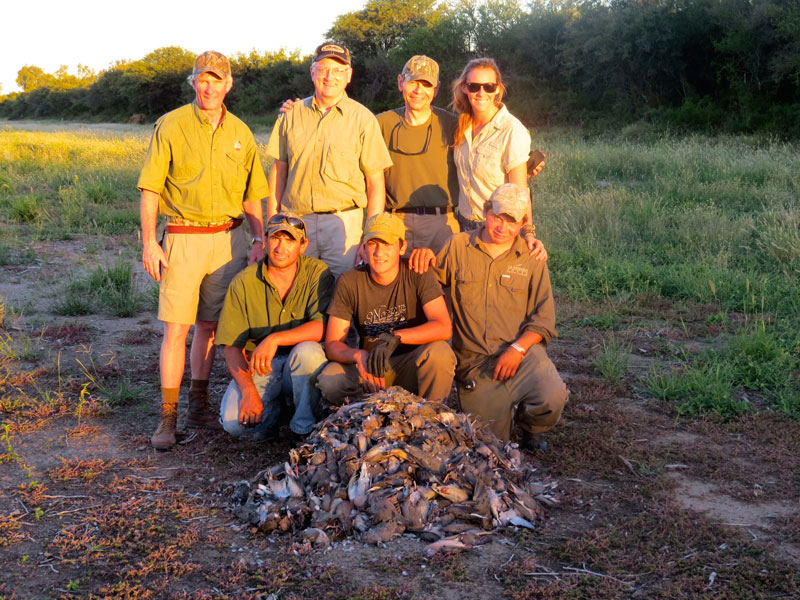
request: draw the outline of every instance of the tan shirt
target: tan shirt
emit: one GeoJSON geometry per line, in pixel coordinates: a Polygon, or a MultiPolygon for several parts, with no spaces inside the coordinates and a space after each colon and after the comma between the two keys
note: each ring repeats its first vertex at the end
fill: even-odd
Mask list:
{"type": "Polygon", "coordinates": [[[526,245],[521,238],[517,238],[509,251],[494,259],[487,253],[485,243],[478,237],[482,229],[454,235],[439,253],[437,259],[437,273],[442,286],[450,286],[453,300],[454,331],[453,348],[457,354],[464,352],[482,355],[496,355],[526,331],[532,331],[541,335],[545,345],[556,336],[554,304],[548,270],[545,262],[530,258],[526,245]]]}
{"type": "Polygon", "coordinates": [[[506,107],[502,106],[489,123],[473,138],[471,126],[466,129],[464,139],[454,150],[454,159],[457,170],[460,190],[458,203],[459,213],[463,217],[478,221],[484,221],[483,206],[497,187],[505,182],[506,173],[527,161],[531,146],[530,132],[520,121],[509,113],[506,107]]]}
{"type": "Polygon", "coordinates": [[[193,103],[167,113],[157,121],[137,186],[141,190],[149,190],[159,195],[159,213],[192,221],[222,221],[243,216],[242,202],[259,201],[269,196],[269,187],[257,154],[257,148],[251,131],[240,119],[225,111],[218,127],[215,131],[206,115],[193,103]]]}
{"type": "Polygon", "coordinates": [[[328,111],[321,110],[313,95],[278,117],[267,147],[267,154],[288,164],[287,182],[280,202],[281,210],[289,210],[302,215],[314,212],[326,212],[366,206],[367,202],[365,176],[371,176],[391,166],[392,162],[382,138],[375,116],[365,107],[346,96],[328,111]]]}

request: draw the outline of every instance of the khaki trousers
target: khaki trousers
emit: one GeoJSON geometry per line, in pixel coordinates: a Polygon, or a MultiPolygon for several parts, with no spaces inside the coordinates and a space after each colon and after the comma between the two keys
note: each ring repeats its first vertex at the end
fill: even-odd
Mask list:
{"type": "MultiPolygon", "coordinates": [[[[450,395],[454,374],[456,359],[450,346],[445,341],[438,341],[418,346],[414,350],[390,358],[391,370],[385,373],[386,387],[397,385],[428,400],[443,401],[450,395]]],[[[356,401],[366,393],[355,364],[346,364],[330,361],[317,377],[317,386],[321,391],[324,398],[330,403],[339,406],[348,401],[356,401]]]]}
{"type": "Polygon", "coordinates": [[[567,401],[569,392],[542,344],[536,344],[527,351],[514,377],[505,381],[496,381],[491,378],[494,361],[490,363],[491,369],[482,369],[474,374],[474,387],[467,390],[463,382],[459,382],[458,391],[462,410],[476,417],[503,441],[509,441],[514,418],[525,431],[536,434],[549,430],[559,421],[563,408],[567,401]]]}

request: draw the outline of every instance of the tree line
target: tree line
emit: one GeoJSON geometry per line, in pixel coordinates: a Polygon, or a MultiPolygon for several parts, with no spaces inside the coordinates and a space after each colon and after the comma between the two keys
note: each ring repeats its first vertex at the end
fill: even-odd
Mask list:
{"type": "MultiPolygon", "coordinates": [[[[610,127],[642,119],[679,129],[718,131],[764,131],[787,137],[800,137],[800,4],[795,0],[534,0],[524,5],[517,0],[368,0],[363,9],[339,16],[326,35],[348,47],[353,55],[354,77],[347,91],[376,112],[400,104],[395,78],[408,58],[415,54],[427,54],[440,62],[442,87],[435,103],[444,106],[450,102],[449,84],[472,56],[492,56],[499,62],[508,91],[507,100],[511,111],[530,126],[546,124],[588,124],[610,127]]],[[[158,49],[137,61],[120,61],[98,75],[84,68],[74,77],[63,68],[51,75],[34,66],[24,66],[17,81],[24,91],[0,97],[0,116],[8,118],[58,118],[124,120],[138,112],[151,119],[192,99],[193,93],[187,82],[195,54],[177,46],[158,49]]],[[[226,102],[233,112],[250,117],[273,116],[284,98],[307,95],[313,90],[308,71],[311,57],[284,51],[249,53],[230,57],[235,82],[226,102]]]]}

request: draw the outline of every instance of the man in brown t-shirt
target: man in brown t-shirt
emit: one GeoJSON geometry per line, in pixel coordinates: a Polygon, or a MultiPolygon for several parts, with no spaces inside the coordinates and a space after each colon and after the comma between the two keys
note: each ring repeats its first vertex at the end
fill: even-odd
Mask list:
{"type": "MultiPolygon", "coordinates": [[[[526,190],[509,182],[497,188],[485,206],[486,221],[479,230],[454,235],[435,259],[440,284],[451,287],[453,305],[454,327],[453,345],[458,361],[456,377],[462,410],[481,418],[500,439],[509,440],[514,418],[523,428],[522,446],[532,450],[541,444],[537,435],[552,428],[558,421],[569,393],[544,348],[556,336],[553,297],[546,262],[533,259],[519,234],[527,219],[526,213],[529,202],[526,190]]],[[[417,271],[423,271],[435,260],[430,249],[412,254],[411,265],[417,271]]]]}
{"type": "Polygon", "coordinates": [[[340,277],[327,312],[329,316],[326,332],[325,348],[329,363],[318,377],[318,385],[324,397],[332,404],[338,405],[359,397],[365,392],[374,392],[392,385],[399,385],[430,400],[443,401],[450,393],[455,365],[455,356],[446,341],[451,336],[452,326],[441,288],[432,271],[424,274],[413,273],[401,258],[406,249],[405,228],[400,218],[388,213],[381,213],[366,220],[363,240],[369,264],[365,268],[348,271],[340,277]],[[353,319],[361,340],[361,348],[354,348],[346,343],[347,332],[353,319]]]}

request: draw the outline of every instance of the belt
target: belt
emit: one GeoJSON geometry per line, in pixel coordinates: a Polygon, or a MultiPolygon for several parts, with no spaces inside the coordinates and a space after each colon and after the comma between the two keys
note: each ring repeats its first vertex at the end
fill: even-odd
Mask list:
{"type": "Polygon", "coordinates": [[[397,208],[389,210],[392,213],[408,213],[420,215],[439,215],[454,211],[453,206],[437,207],[414,207],[408,206],[406,207],[397,208]]]}
{"type": "Polygon", "coordinates": [[[179,234],[214,233],[234,230],[242,224],[244,219],[236,218],[217,225],[210,225],[206,226],[200,225],[189,225],[174,223],[168,223],[166,230],[168,233],[179,234]]]}
{"type": "Polygon", "coordinates": [[[334,214],[358,209],[362,209],[362,207],[356,206],[352,206],[347,208],[335,210],[318,211],[314,211],[310,214],[334,214]]]}

